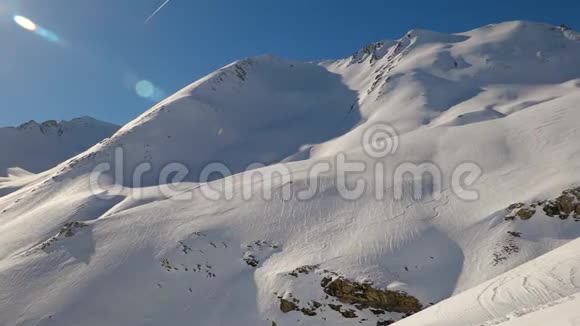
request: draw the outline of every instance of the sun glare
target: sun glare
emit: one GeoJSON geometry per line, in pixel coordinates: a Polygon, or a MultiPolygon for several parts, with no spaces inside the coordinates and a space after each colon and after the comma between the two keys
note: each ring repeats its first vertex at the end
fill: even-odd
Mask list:
{"type": "Polygon", "coordinates": [[[23,28],[30,31],[34,31],[37,29],[37,25],[34,22],[27,18],[22,16],[17,15],[15,16],[14,17],[14,22],[23,28]]]}
{"type": "Polygon", "coordinates": [[[146,80],[140,80],[136,85],[136,91],[139,96],[145,98],[151,98],[154,94],[154,87],[152,83],[146,80]]]}

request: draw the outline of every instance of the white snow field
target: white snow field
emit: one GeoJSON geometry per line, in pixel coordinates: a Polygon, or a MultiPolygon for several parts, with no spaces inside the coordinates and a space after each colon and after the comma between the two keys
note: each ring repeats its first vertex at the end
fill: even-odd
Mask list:
{"type": "Polygon", "coordinates": [[[347,59],[306,63],[265,56],[242,60],[227,66],[179,91],[119,130],[115,135],[26,183],[21,189],[0,198],[0,325],[194,325],[198,326],[237,325],[266,326],[315,325],[578,325],[577,303],[580,290],[580,119],[580,41],[574,30],[537,23],[517,21],[492,25],[453,35],[414,29],[399,40],[374,43],[347,59]],[[388,155],[374,155],[361,140],[381,122],[397,130],[388,155]],[[208,182],[201,174],[206,163],[223,162],[234,175],[208,182]],[[167,185],[164,166],[186,165],[189,173],[179,183],[167,185]],[[431,178],[420,174],[397,176],[398,167],[421,163],[431,166],[431,178]],[[366,171],[342,177],[340,157],[367,164],[366,171]],[[91,185],[93,169],[122,158],[122,169],[103,170],[98,191],[91,185]],[[343,182],[352,190],[357,181],[366,183],[366,191],[355,198],[344,198],[343,182]],[[458,167],[479,168],[480,176],[457,180],[458,167]],[[313,181],[310,168],[326,163],[331,168],[313,181]],[[209,191],[221,188],[232,198],[208,198],[209,191]],[[426,191],[418,197],[414,181],[420,181],[426,191]],[[312,184],[319,186],[308,198],[301,197],[312,184]],[[244,171],[249,163],[263,163],[265,167],[244,171]],[[387,171],[375,173],[377,165],[387,171]]]}

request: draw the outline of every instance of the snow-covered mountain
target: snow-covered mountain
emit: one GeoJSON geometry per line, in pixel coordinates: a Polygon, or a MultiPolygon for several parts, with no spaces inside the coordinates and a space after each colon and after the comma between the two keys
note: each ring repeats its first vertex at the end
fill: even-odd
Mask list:
{"type": "Polygon", "coordinates": [[[27,325],[345,325],[542,325],[557,311],[560,325],[576,325],[580,314],[572,308],[580,292],[580,130],[580,36],[568,27],[516,21],[482,27],[465,33],[446,34],[414,29],[398,40],[373,43],[346,59],[306,63],[266,56],[237,61],[201,79],[150,109],[106,140],[42,174],[29,176],[25,187],[0,199],[0,325],[27,325]],[[366,168],[344,176],[345,160],[366,168]],[[366,183],[366,190],[350,199],[352,188],[366,183]]]}
{"type": "Polygon", "coordinates": [[[88,117],[84,117],[66,121],[59,122],[52,120],[41,123],[30,121],[17,127],[10,127],[0,128],[0,177],[0,195],[4,194],[20,187],[24,184],[35,174],[45,171],[74,156],[86,150],[100,141],[110,136],[118,130],[118,126],[88,117]]]}

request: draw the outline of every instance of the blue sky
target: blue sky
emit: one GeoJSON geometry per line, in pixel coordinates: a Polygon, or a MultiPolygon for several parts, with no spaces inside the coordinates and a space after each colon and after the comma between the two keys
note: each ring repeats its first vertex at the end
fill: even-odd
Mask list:
{"type": "Polygon", "coordinates": [[[237,59],[268,53],[294,59],[311,60],[346,57],[370,42],[385,39],[396,39],[412,28],[422,28],[445,32],[459,32],[490,23],[518,19],[547,22],[557,25],[565,24],[580,30],[580,1],[540,1],[536,0],[484,1],[409,1],[369,0],[361,1],[299,0],[287,1],[265,0],[173,0],[146,25],[143,21],[165,0],[1,0],[0,8],[0,126],[15,125],[28,120],[68,119],[86,115],[120,124],[129,121],[153,105],[155,99],[143,99],[135,91],[135,83],[145,79],[157,87],[155,98],[170,94],[210,72],[237,59]],[[25,16],[59,37],[59,42],[49,41],[14,24],[13,15],[25,16]]]}

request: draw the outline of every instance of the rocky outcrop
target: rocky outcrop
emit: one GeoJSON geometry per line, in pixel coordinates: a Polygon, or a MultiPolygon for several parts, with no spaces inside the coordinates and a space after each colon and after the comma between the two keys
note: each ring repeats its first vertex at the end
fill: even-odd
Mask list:
{"type": "Polygon", "coordinates": [[[516,254],[520,252],[520,248],[518,245],[518,239],[521,238],[522,233],[514,231],[507,231],[507,235],[503,241],[497,244],[494,252],[492,262],[494,266],[496,266],[506,261],[511,256],[516,254]]]}
{"type": "Polygon", "coordinates": [[[422,306],[418,299],[404,292],[400,291],[383,290],[372,287],[372,285],[367,283],[359,283],[340,277],[333,280],[323,279],[321,284],[324,288],[324,292],[330,296],[337,298],[341,302],[357,306],[359,309],[371,308],[383,310],[389,312],[394,312],[408,314],[413,314],[421,310],[422,306]]]}
{"type": "Polygon", "coordinates": [[[58,234],[54,236],[40,244],[39,248],[46,251],[50,246],[59,240],[63,238],[68,238],[73,236],[76,234],[77,230],[83,228],[87,226],[87,224],[77,221],[66,223],[60,228],[58,234]]]}
{"type": "Polygon", "coordinates": [[[313,272],[318,268],[319,268],[319,265],[315,265],[313,266],[309,265],[305,265],[297,268],[288,274],[295,277],[297,277],[300,275],[298,274],[303,274],[307,275],[313,272]]]}
{"type": "Polygon", "coordinates": [[[285,299],[281,298],[280,299],[280,309],[283,313],[287,313],[291,311],[298,311],[299,309],[297,305],[295,303],[285,299]]]}
{"type": "Polygon", "coordinates": [[[255,256],[249,253],[245,253],[243,259],[246,264],[252,267],[256,267],[259,265],[259,261],[257,260],[255,256]]]}
{"type": "MultiPolygon", "coordinates": [[[[284,313],[291,313],[296,312],[308,317],[315,317],[323,320],[339,317],[352,320],[358,319],[358,324],[371,325],[389,325],[401,319],[420,311],[424,307],[419,300],[406,292],[383,289],[373,286],[373,282],[366,282],[360,283],[349,279],[337,273],[323,268],[319,265],[303,265],[286,274],[290,282],[305,282],[309,284],[319,283],[321,291],[313,297],[311,291],[307,297],[302,296],[300,301],[295,293],[286,292],[283,296],[276,294],[279,304],[279,309],[284,313]]],[[[296,286],[301,289],[304,286],[296,286]]]]}
{"type": "Polygon", "coordinates": [[[265,240],[258,240],[250,243],[246,245],[246,250],[243,254],[242,260],[248,265],[252,267],[258,267],[261,261],[268,257],[275,252],[279,251],[280,247],[279,245],[265,240]]]}
{"type": "Polygon", "coordinates": [[[87,226],[85,223],[77,221],[74,222],[66,223],[61,229],[59,232],[59,236],[63,235],[66,237],[70,237],[74,236],[76,228],[77,229],[79,229],[87,226]]]}
{"type": "Polygon", "coordinates": [[[548,201],[544,206],[543,209],[546,214],[551,217],[555,217],[556,216],[562,219],[566,219],[572,216],[576,220],[580,219],[580,187],[576,188],[570,189],[564,191],[560,196],[553,200],[548,201]]]}
{"type": "Polygon", "coordinates": [[[576,221],[580,221],[580,187],[568,189],[563,191],[561,195],[554,199],[541,201],[534,201],[530,204],[522,203],[516,203],[511,205],[506,209],[509,213],[505,216],[505,220],[528,220],[535,216],[540,208],[548,217],[557,217],[563,220],[565,220],[571,217],[576,221]]]}

